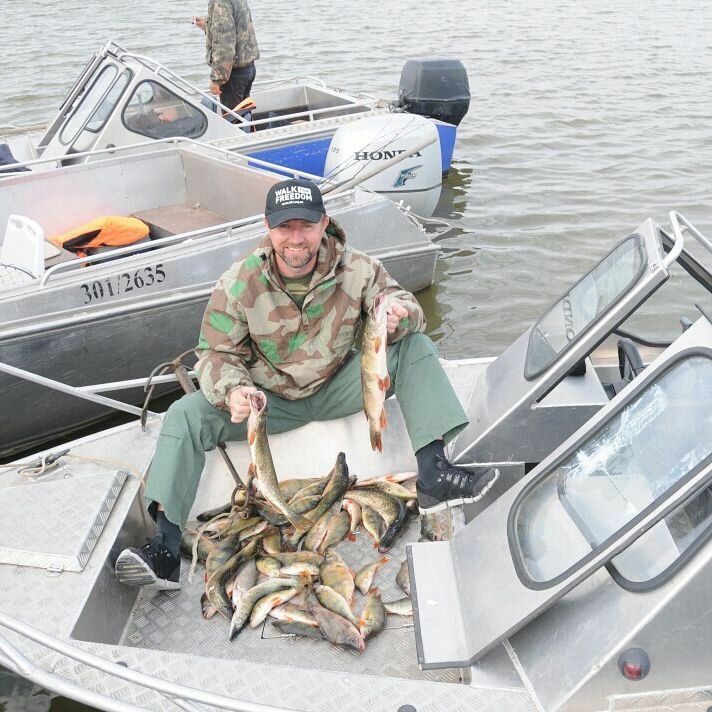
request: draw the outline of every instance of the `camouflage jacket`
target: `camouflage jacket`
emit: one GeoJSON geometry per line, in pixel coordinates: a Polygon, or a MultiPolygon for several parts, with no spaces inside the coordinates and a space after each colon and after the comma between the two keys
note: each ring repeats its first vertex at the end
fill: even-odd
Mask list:
{"type": "Polygon", "coordinates": [[[336,372],[355,347],[362,320],[378,293],[388,293],[408,310],[409,316],[402,319],[395,333],[389,336],[389,342],[395,342],[410,332],[424,331],[425,323],[423,312],[415,298],[396,283],[378,260],[347,246],[345,233],[332,218],[321,243],[316,266],[301,311],[286,291],[277,269],[271,243],[267,237],[248,255],[231,266],[218,281],[205,310],[197,352],[199,359],[197,368],[201,389],[208,401],[216,407],[226,410],[230,393],[239,386],[250,385],[273,392],[286,399],[296,400],[313,394],[336,372]]]}
{"type": "Polygon", "coordinates": [[[250,10],[246,0],[209,0],[206,28],[206,60],[211,69],[210,77],[213,82],[224,84],[229,78],[233,67],[245,67],[260,57],[250,10]]]}

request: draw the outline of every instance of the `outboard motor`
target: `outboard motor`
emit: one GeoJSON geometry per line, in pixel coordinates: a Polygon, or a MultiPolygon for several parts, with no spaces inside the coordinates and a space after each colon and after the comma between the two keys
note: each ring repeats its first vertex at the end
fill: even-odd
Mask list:
{"type": "Polygon", "coordinates": [[[397,202],[401,200],[417,214],[424,217],[431,216],[437,204],[442,187],[441,162],[441,149],[438,131],[432,121],[417,115],[406,113],[390,113],[360,119],[340,127],[332,138],[325,162],[324,177],[332,182],[341,183],[370,171],[372,167],[386,162],[421,145],[431,138],[431,143],[407,158],[393,164],[360,183],[364,187],[385,195],[397,202]]]}
{"type": "Polygon", "coordinates": [[[466,70],[461,61],[454,59],[429,59],[427,60],[408,60],[404,65],[400,80],[398,96],[398,106],[408,112],[435,119],[457,126],[468,111],[470,102],[469,84],[466,70]]]}

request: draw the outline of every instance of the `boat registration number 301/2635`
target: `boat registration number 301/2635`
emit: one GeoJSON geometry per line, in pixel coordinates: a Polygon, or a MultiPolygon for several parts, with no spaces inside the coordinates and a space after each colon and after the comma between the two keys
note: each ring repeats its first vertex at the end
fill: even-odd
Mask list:
{"type": "Polygon", "coordinates": [[[123,272],[110,277],[81,284],[80,288],[83,292],[85,304],[137,290],[165,281],[166,275],[161,263],[130,272],[123,272]]]}

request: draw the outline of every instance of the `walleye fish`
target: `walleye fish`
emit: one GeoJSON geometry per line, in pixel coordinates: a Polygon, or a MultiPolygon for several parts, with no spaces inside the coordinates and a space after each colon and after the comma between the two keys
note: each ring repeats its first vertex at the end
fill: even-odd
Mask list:
{"type": "Polygon", "coordinates": [[[231,600],[226,591],[226,584],[236,573],[239,567],[246,561],[255,557],[257,550],[257,541],[253,540],[241,550],[235,554],[209,577],[205,586],[205,592],[209,602],[218,612],[229,620],[231,618],[233,609],[231,600]]]}
{"type": "Polygon", "coordinates": [[[303,583],[293,587],[276,591],[263,597],[255,603],[250,616],[250,627],[254,628],[264,621],[272,609],[277,606],[284,604],[299,593],[306,586],[303,583]]]}
{"type": "Polygon", "coordinates": [[[272,554],[272,557],[278,560],[284,567],[297,562],[309,562],[319,567],[324,560],[324,556],[310,551],[299,551],[297,552],[276,552],[272,554]]]}
{"type": "Polygon", "coordinates": [[[382,434],[387,425],[385,409],[386,392],[390,386],[390,379],[387,368],[386,344],[387,340],[387,311],[389,304],[385,295],[377,295],[364,323],[361,351],[361,375],[364,410],[369,426],[371,446],[373,450],[383,451],[382,434]]]}
{"type": "Polygon", "coordinates": [[[373,581],[379,568],[387,563],[390,559],[384,556],[374,563],[366,566],[356,573],[354,580],[356,586],[362,594],[367,595],[372,586],[373,581]]]}
{"type": "Polygon", "coordinates": [[[310,528],[312,523],[304,517],[290,509],[282,495],[279,486],[269,446],[266,427],[267,423],[267,399],[264,393],[260,391],[247,394],[250,407],[250,412],[247,423],[247,438],[252,459],[250,470],[258,479],[261,491],[267,500],[283,514],[295,527],[299,531],[305,532],[310,528]]]}
{"type": "Polygon", "coordinates": [[[240,605],[241,600],[247,592],[256,585],[259,574],[255,559],[251,558],[239,570],[234,580],[231,597],[231,601],[233,609],[240,605]]]}
{"type": "Polygon", "coordinates": [[[358,628],[364,640],[364,641],[381,631],[385,625],[386,619],[386,611],[381,600],[381,594],[377,588],[373,588],[369,593],[364,606],[361,617],[359,621],[358,628]]]}
{"type": "Polygon", "coordinates": [[[299,621],[273,620],[272,623],[275,628],[285,635],[294,635],[314,638],[319,639],[325,639],[318,625],[315,627],[299,621]]]}
{"type": "Polygon", "coordinates": [[[303,624],[311,627],[318,628],[318,624],[312,615],[307,610],[295,605],[292,601],[278,606],[270,610],[269,616],[278,620],[288,622],[294,622],[303,624]]]}
{"type": "Polygon", "coordinates": [[[299,580],[291,578],[270,578],[248,590],[243,596],[239,604],[235,609],[232,615],[229,636],[229,640],[232,640],[244,627],[249,619],[255,604],[263,597],[278,590],[294,588],[299,580]]]}
{"type": "Polygon", "coordinates": [[[412,601],[410,597],[406,597],[388,602],[383,602],[383,605],[387,613],[403,616],[413,616],[413,612],[412,601]]]}

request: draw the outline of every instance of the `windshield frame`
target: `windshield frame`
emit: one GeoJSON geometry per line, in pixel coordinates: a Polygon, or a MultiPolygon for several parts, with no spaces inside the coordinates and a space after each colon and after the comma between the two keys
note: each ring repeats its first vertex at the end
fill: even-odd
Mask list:
{"type": "Polygon", "coordinates": [[[565,292],[558,297],[530,329],[529,337],[524,362],[524,378],[529,381],[536,379],[549,369],[555,365],[591,331],[610,311],[614,309],[631,290],[634,285],[638,283],[648,267],[649,257],[644,236],[637,231],[627,236],[619,242],[610,250],[590,269],[583,275],[565,292]],[[617,250],[631,240],[635,241],[640,259],[640,264],[635,275],[609,304],[600,312],[560,350],[542,366],[532,370],[530,366],[530,357],[533,351],[535,335],[538,327],[547,316],[587,278],[594,273],[597,268],[617,250]]]}
{"type": "MultiPolygon", "coordinates": [[[[622,396],[619,402],[611,409],[606,418],[599,423],[595,429],[585,431],[566,448],[534,479],[518,494],[509,511],[507,521],[507,536],[511,558],[516,574],[523,586],[533,590],[543,590],[554,587],[571,576],[614,542],[636,527],[639,522],[691,479],[712,463],[712,452],[664,492],[640,511],[626,524],[618,529],[566,569],[550,579],[543,581],[534,580],[529,574],[521,553],[517,531],[517,517],[525,500],[565,462],[571,458],[581,447],[594,438],[603,430],[633,401],[637,399],[647,390],[658,382],[680,363],[696,356],[702,356],[712,361],[712,349],[706,346],[695,346],[683,349],[674,355],[645,385],[643,389],[634,389],[622,396]]],[[[571,514],[566,512],[585,539],[586,532],[571,514]]],[[[661,516],[661,520],[676,508],[671,507],[661,516]]],[[[709,486],[712,479],[712,474],[704,486],[709,486]]],[[[646,532],[640,531],[640,537],[646,532]]]]}

